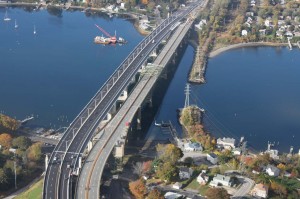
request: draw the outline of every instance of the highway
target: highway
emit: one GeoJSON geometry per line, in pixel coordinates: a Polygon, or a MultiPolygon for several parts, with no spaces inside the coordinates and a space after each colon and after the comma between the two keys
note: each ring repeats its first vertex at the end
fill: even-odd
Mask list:
{"type": "Polygon", "coordinates": [[[77,166],[79,154],[83,152],[94,133],[100,121],[104,119],[119,96],[137,72],[140,67],[146,60],[148,56],[157,46],[170,32],[171,27],[187,15],[198,5],[194,3],[184,9],[185,10],[180,10],[165,20],[149,35],[142,40],[121,64],[78,115],[70,125],[62,138],[55,148],[49,159],[49,165],[45,175],[43,193],[43,198],[52,199],[57,198],[66,199],[70,198],[71,191],[69,187],[73,169],[77,166]]]}
{"type": "Polygon", "coordinates": [[[192,24],[192,21],[187,20],[185,23],[181,24],[171,36],[167,43],[152,65],[161,67],[158,70],[147,73],[143,76],[136,86],[115,117],[110,121],[101,137],[101,139],[97,142],[88,156],[80,174],[76,190],[77,190],[76,197],[78,199],[84,198],[87,199],[96,199],[100,198],[99,188],[102,174],[106,161],[118,140],[124,135],[126,136],[126,128],[125,123],[132,120],[136,112],[143,102],[155,83],[159,75],[159,72],[165,67],[176,51],[186,33],[192,24]]]}

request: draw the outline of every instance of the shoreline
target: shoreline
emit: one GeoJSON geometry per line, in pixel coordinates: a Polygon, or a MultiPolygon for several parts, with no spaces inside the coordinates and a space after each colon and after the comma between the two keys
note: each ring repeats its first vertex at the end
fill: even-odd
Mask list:
{"type": "Polygon", "coordinates": [[[265,46],[276,47],[288,46],[288,43],[283,43],[265,42],[251,42],[247,43],[243,43],[233,44],[214,50],[213,51],[209,53],[208,58],[212,58],[224,52],[232,49],[248,47],[261,47],[265,46]]]}

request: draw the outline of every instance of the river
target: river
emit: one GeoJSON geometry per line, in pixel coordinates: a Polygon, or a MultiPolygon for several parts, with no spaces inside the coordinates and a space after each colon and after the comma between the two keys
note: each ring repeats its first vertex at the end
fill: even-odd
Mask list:
{"type": "MultiPolygon", "coordinates": [[[[8,15],[12,20],[8,22],[3,21],[1,17],[0,24],[0,91],[1,95],[0,100],[0,111],[18,119],[23,119],[29,115],[33,115],[36,119],[31,124],[55,128],[68,125],[129,53],[143,38],[134,27],[132,23],[121,18],[114,17],[112,18],[94,15],[87,16],[84,12],[77,11],[50,12],[46,10],[36,11],[30,10],[30,12],[20,8],[8,8],[8,15]],[[93,43],[94,36],[103,35],[93,24],[98,24],[108,32],[113,35],[116,29],[118,35],[124,38],[129,42],[125,45],[121,46],[109,46],[97,45],[93,43]],[[38,34],[33,35],[34,25],[38,34]],[[18,25],[17,29],[14,28],[15,22],[15,18],[18,25]]],[[[5,15],[5,8],[0,8],[0,17],[5,15]]]]}
{"type": "MultiPolygon", "coordinates": [[[[300,53],[299,49],[289,50],[285,47],[258,47],[256,48],[243,48],[231,50],[223,53],[209,60],[206,73],[206,77],[207,83],[202,85],[192,85],[190,97],[191,104],[197,104],[206,110],[204,117],[204,125],[207,130],[218,137],[228,136],[233,137],[239,140],[241,136],[244,136],[251,146],[258,151],[267,149],[267,141],[275,142],[275,148],[288,153],[290,146],[294,146],[294,148],[298,153],[300,134],[300,92],[299,88],[300,82],[300,53]]],[[[176,127],[180,134],[181,128],[178,124],[176,116],[176,109],[184,106],[184,89],[187,79],[189,68],[192,64],[194,50],[189,46],[185,52],[158,112],[155,117],[157,121],[166,120],[170,119],[176,127]]],[[[153,124],[148,133],[158,130],[153,124]]]]}

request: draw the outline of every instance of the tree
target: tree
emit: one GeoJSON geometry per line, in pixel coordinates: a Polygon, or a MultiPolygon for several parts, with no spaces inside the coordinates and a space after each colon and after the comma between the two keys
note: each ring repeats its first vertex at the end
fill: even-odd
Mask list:
{"type": "Polygon", "coordinates": [[[11,135],[7,134],[8,133],[4,133],[0,135],[0,145],[5,148],[7,149],[11,147],[12,139],[11,135]]]}
{"type": "Polygon", "coordinates": [[[133,173],[137,174],[140,178],[141,177],[143,173],[143,163],[141,162],[135,162],[137,163],[133,165],[133,173]]]}
{"type": "Polygon", "coordinates": [[[159,158],[164,162],[176,163],[182,156],[183,158],[183,153],[180,148],[176,147],[174,144],[170,144],[164,145],[158,144],[156,148],[158,153],[159,158]]]}
{"type": "Polygon", "coordinates": [[[39,143],[35,143],[28,148],[27,151],[27,156],[29,160],[34,161],[38,161],[40,160],[42,156],[41,147],[42,144],[38,142],[39,143]]]}
{"type": "Polygon", "coordinates": [[[154,189],[150,191],[148,195],[147,199],[164,199],[164,197],[161,192],[156,189],[154,189]]]}
{"type": "Polygon", "coordinates": [[[230,196],[224,188],[209,188],[206,193],[205,196],[206,194],[207,199],[230,199],[230,196]]]}
{"type": "Polygon", "coordinates": [[[152,162],[150,159],[149,161],[143,162],[143,169],[142,167],[143,173],[149,173],[151,171],[152,167],[152,162]]]}
{"type": "Polygon", "coordinates": [[[165,162],[162,166],[158,167],[157,171],[156,173],[159,178],[163,180],[165,180],[169,182],[173,177],[177,176],[178,172],[177,169],[174,164],[172,164],[169,162],[165,162]]]}
{"type": "Polygon", "coordinates": [[[30,139],[24,136],[19,136],[21,137],[18,137],[12,140],[12,146],[16,148],[18,148],[22,150],[26,150],[32,143],[30,139]]]}
{"type": "Polygon", "coordinates": [[[287,196],[287,191],[286,187],[283,186],[283,185],[276,182],[273,182],[272,180],[271,185],[271,189],[282,198],[285,198],[286,194],[287,196]]]}
{"type": "Polygon", "coordinates": [[[0,184],[4,184],[7,183],[7,176],[5,172],[1,167],[0,170],[0,184]]]}
{"type": "Polygon", "coordinates": [[[131,192],[136,198],[141,199],[145,198],[145,196],[147,192],[147,190],[145,184],[142,179],[138,179],[140,180],[134,181],[129,183],[129,188],[131,192]]]}

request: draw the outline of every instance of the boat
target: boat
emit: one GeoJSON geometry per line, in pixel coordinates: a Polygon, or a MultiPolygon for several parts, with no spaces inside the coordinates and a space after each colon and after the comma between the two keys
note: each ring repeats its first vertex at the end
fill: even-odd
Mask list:
{"type": "Polygon", "coordinates": [[[94,39],[94,43],[99,44],[109,44],[111,42],[110,38],[106,38],[102,36],[96,36],[94,39]]]}
{"type": "Polygon", "coordinates": [[[7,9],[4,17],[4,21],[10,21],[12,19],[8,17],[7,11],[7,9]]]}
{"type": "Polygon", "coordinates": [[[35,25],[34,24],[34,29],[33,34],[37,34],[35,25]]]}
{"type": "Polygon", "coordinates": [[[15,22],[15,26],[13,27],[18,28],[18,25],[16,19],[15,22]]]}
{"type": "Polygon", "coordinates": [[[124,39],[125,38],[119,37],[117,41],[119,43],[124,44],[128,42],[124,39]]]}

